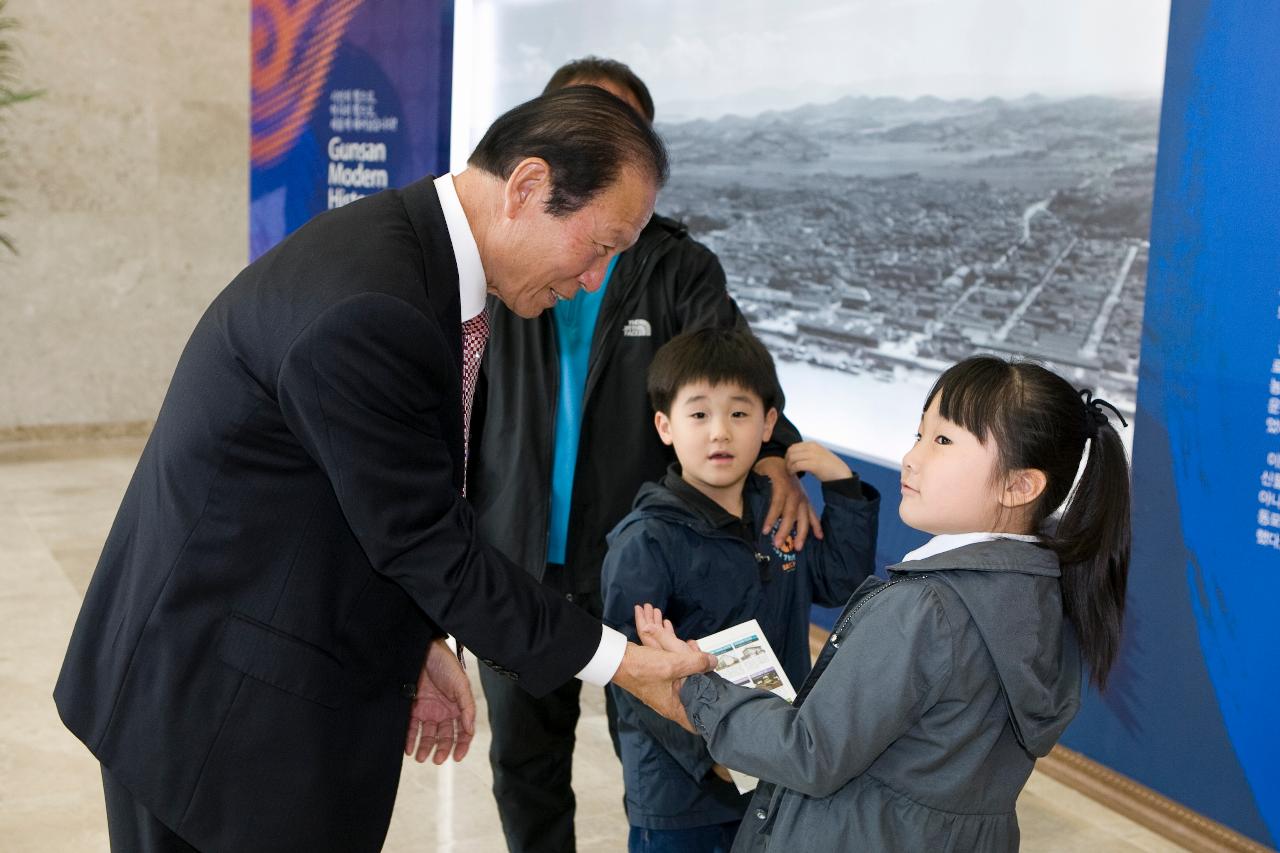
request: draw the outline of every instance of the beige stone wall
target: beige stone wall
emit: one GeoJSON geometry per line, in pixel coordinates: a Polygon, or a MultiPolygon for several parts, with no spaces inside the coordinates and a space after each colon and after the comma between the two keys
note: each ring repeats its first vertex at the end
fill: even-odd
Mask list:
{"type": "Polygon", "coordinates": [[[42,98],[13,109],[5,130],[10,157],[0,168],[2,192],[15,200],[0,228],[18,243],[17,258],[0,249],[0,430],[55,424],[84,424],[150,420],[156,413],[180,350],[206,304],[246,262],[248,188],[249,0],[9,0],[8,15],[16,19],[26,84],[46,90],[42,98]]]}

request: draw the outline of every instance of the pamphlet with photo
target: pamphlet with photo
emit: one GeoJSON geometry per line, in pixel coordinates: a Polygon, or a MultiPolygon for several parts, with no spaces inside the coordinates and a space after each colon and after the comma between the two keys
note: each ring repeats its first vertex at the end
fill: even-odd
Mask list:
{"type": "MultiPolygon", "coordinates": [[[[756,620],[752,619],[698,640],[698,647],[717,656],[716,674],[738,685],[768,690],[790,702],[795,700],[796,693],[779,661],[756,620]]],[[[729,772],[740,794],[755,789],[758,779],[729,768],[729,772]]]]}

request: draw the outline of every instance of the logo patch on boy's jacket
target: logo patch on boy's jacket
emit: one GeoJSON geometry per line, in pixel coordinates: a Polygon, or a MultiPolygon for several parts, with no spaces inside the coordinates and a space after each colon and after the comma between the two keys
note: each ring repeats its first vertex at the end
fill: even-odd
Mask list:
{"type": "Polygon", "coordinates": [[[648,320],[641,318],[633,318],[626,323],[623,330],[624,337],[652,337],[651,323],[648,320]]]}
{"type": "Polygon", "coordinates": [[[780,519],[774,526],[770,533],[770,541],[773,552],[778,559],[782,572],[792,572],[797,566],[797,556],[794,549],[794,530],[786,536],[781,550],[776,544],[772,544],[772,538],[776,533],[781,522],[780,519]]]}

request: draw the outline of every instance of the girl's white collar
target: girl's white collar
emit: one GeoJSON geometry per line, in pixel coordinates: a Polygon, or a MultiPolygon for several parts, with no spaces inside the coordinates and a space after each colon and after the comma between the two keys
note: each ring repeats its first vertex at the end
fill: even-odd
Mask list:
{"type": "Polygon", "coordinates": [[[904,556],[901,562],[906,562],[920,560],[970,544],[1002,538],[1026,542],[1038,542],[1040,537],[1033,535],[987,532],[977,532],[973,533],[936,535],[924,545],[911,551],[904,556]]]}

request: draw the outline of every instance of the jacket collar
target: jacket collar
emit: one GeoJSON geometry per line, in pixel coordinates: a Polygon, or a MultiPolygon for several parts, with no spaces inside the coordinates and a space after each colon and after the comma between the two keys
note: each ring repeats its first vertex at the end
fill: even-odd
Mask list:
{"type": "Polygon", "coordinates": [[[465,459],[464,454],[462,390],[462,331],[458,267],[444,214],[432,176],[428,176],[407,187],[399,194],[422,253],[424,283],[428,302],[442,338],[451,356],[456,379],[448,392],[453,403],[445,408],[455,439],[448,442],[453,463],[453,483],[459,489],[463,487],[465,459]]]}
{"type": "MultiPolygon", "coordinates": [[[[738,539],[738,533],[730,524],[743,525],[744,519],[735,517],[683,481],[678,463],[672,464],[662,482],[647,482],[641,487],[633,504],[633,510],[619,525],[618,529],[642,517],[659,517],[690,526],[703,534],[731,535],[738,539]],[[718,515],[708,507],[705,512],[700,510],[696,501],[685,501],[678,487],[674,490],[668,486],[668,477],[672,477],[718,510],[718,515]],[[717,519],[724,524],[716,525],[717,519]]],[[[744,513],[756,517],[763,514],[768,505],[770,485],[768,479],[752,472],[744,485],[744,513]]],[[[753,535],[757,533],[754,522],[748,519],[747,531],[753,535]]]]}
{"type": "MultiPolygon", "coordinates": [[[[679,462],[673,462],[660,484],[678,498],[689,511],[695,514],[709,526],[718,529],[726,529],[738,535],[742,529],[750,530],[753,525],[752,518],[751,494],[748,488],[749,483],[744,483],[743,506],[743,517],[735,516],[683,479],[679,462]]],[[[748,474],[748,482],[754,474],[748,474]]]]}
{"type": "Polygon", "coordinates": [[[1036,536],[1007,533],[983,532],[973,532],[969,533],[937,534],[924,545],[909,552],[902,558],[902,562],[916,561],[970,544],[1002,538],[1028,542],[1035,542],[1039,540],[1036,536]]]}
{"type": "Polygon", "coordinates": [[[643,230],[637,244],[620,256],[604,295],[592,340],[588,363],[588,374],[584,385],[583,400],[590,400],[600,379],[603,365],[609,362],[612,351],[617,348],[622,336],[622,327],[637,306],[644,288],[654,286],[649,273],[662,257],[674,247],[676,240],[685,236],[687,232],[683,225],[655,213],[643,230]]]}
{"type": "Polygon", "coordinates": [[[428,176],[404,188],[402,195],[403,203],[421,248],[428,298],[438,323],[453,347],[456,367],[461,371],[461,316],[458,267],[448,228],[433,177],[428,176]],[[449,330],[454,330],[457,334],[449,334],[449,330]]]}
{"type": "Polygon", "coordinates": [[[919,573],[943,570],[959,570],[993,572],[1010,572],[1056,578],[1061,575],[1056,553],[1040,544],[1005,538],[994,538],[969,543],[916,560],[907,560],[888,567],[888,571],[898,573],[919,573]]]}
{"type": "Polygon", "coordinates": [[[676,241],[687,236],[688,230],[682,223],[654,213],[642,231],[637,243],[617,258],[617,264],[612,279],[614,287],[607,291],[601,311],[616,308],[629,301],[629,297],[638,290],[648,277],[642,273],[674,247],[676,241]]]}

